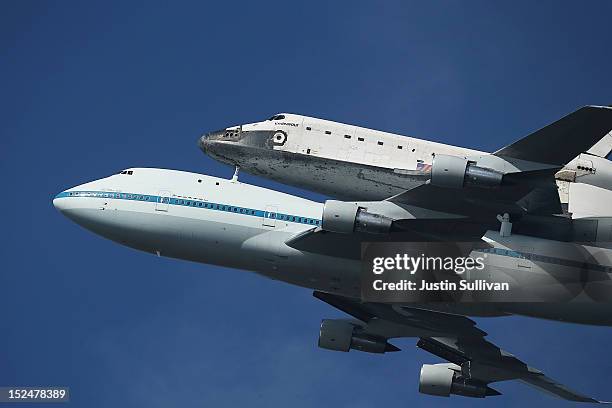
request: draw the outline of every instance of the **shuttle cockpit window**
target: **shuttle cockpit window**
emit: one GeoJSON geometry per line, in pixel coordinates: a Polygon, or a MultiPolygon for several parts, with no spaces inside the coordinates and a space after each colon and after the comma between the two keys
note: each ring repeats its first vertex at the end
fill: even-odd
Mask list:
{"type": "Polygon", "coordinates": [[[131,170],[124,170],[119,173],[119,174],[124,175],[133,175],[133,171],[131,170]]]}
{"type": "Polygon", "coordinates": [[[280,120],[285,119],[285,115],[275,115],[271,117],[267,120],[271,121],[276,120],[280,120]]]}

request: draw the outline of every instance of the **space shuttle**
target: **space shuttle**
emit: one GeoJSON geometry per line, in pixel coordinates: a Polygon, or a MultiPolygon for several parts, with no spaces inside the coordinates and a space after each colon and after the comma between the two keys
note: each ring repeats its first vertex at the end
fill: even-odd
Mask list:
{"type": "Polygon", "coordinates": [[[501,183],[503,175],[537,171],[554,171],[560,201],[565,212],[577,217],[602,216],[607,214],[612,175],[612,166],[606,157],[612,150],[612,134],[608,126],[612,109],[604,106],[586,106],[512,144],[492,153],[295,114],[281,113],[262,121],[234,126],[205,134],[197,141],[201,150],[214,159],[236,167],[243,171],[286,184],[321,193],[340,200],[384,200],[426,184],[437,185],[441,187],[494,187],[501,183]]]}

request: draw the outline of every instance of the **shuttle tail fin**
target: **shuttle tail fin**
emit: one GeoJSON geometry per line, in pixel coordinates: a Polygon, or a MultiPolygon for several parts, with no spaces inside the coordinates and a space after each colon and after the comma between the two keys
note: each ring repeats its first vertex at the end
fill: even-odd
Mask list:
{"type": "Polygon", "coordinates": [[[494,155],[528,161],[559,166],[563,166],[579,155],[592,149],[598,156],[605,153],[609,153],[612,148],[612,137],[609,133],[612,129],[612,107],[598,106],[586,106],[574,112],[569,114],[555,122],[495,152],[494,155]]]}

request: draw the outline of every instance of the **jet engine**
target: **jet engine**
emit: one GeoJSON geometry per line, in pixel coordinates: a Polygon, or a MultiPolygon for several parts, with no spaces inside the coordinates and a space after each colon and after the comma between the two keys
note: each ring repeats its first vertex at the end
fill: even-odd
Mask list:
{"type": "Polygon", "coordinates": [[[389,232],[393,220],[392,219],[382,215],[368,212],[363,208],[354,203],[332,200],[327,200],[324,205],[322,220],[322,228],[327,231],[341,233],[351,233],[356,232],[375,233],[380,234],[389,232]]]}
{"type": "Polygon", "coordinates": [[[461,374],[453,369],[454,368],[460,371],[460,367],[454,364],[442,363],[444,364],[424,364],[421,369],[419,383],[419,392],[430,395],[447,397],[453,394],[469,397],[479,398],[483,398],[487,396],[500,395],[497,391],[480,382],[461,378],[461,374]]]}
{"type": "Polygon", "coordinates": [[[394,351],[398,351],[399,349],[386,341],[385,339],[363,333],[359,333],[360,328],[351,322],[346,320],[324,319],[321,324],[319,337],[318,346],[325,349],[337,351],[347,352],[351,349],[372,353],[382,353],[394,351]]]}
{"type": "Polygon", "coordinates": [[[492,169],[477,166],[475,162],[466,159],[461,157],[445,155],[436,155],[433,161],[431,171],[431,184],[439,187],[450,188],[462,188],[466,186],[483,187],[488,188],[500,186],[502,182],[503,173],[497,171],[492,169]]]}

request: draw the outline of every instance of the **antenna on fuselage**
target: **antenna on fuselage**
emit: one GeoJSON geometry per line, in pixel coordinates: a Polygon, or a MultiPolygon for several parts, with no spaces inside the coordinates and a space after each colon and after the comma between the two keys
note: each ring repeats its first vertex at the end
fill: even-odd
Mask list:
{"type": "Polygon", "coordinates": [[[508,237],[511,236],[512,228],[512,224],[510,221],[510,217],[508,213],[504,213],[503,215],[499,214],[496,216],[497,220],[501,223],[500,228],[500,236],[504,237],[508,237]]]}
{"type": "Polygon", "coordinates": [[[231,179],[231,182],[238,182],[238,177],[240,168],[236,164],[234,173],[231,179]]]}

